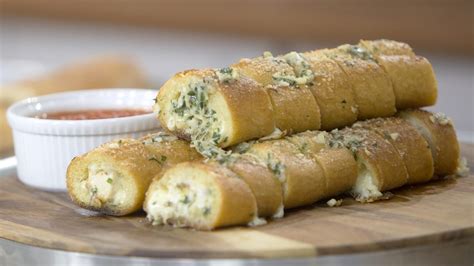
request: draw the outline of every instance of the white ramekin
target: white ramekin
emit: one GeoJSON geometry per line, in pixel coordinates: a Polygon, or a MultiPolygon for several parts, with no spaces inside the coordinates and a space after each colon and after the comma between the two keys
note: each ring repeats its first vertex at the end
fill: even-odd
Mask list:
{"type": "Polygon", "coordinates": [[[62,111],[98,109],[143,108],[151,108],[157,91],[140,89],[99,89],[59,93],[45,96],[26,99],[11,106],[7,112],[8,121],[13,130],[15,152],[18,162],[17,170],[19,179],[24,183],[31,186],[47,190],[58,191],[66,190],[65,174],[68,165],[72,158],[78,155],[83,154],[103,143],[115,139],[129,137],[136,138],[152,132],[158,131],[161,127],[153,114],[149,114],[118,118],[91,120],[51,120],[34,118],[35,114],[62,111]]]}

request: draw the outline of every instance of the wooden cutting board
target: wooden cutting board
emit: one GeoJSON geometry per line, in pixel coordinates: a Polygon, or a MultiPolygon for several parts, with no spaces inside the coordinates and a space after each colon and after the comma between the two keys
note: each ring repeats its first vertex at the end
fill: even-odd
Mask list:
{"type": "MultiPolygon", "coordinates": [[[[16,177],[0,177],[0,237],[30,245],[55,249],[98,254],[176,258],[255,258],[300,257],[354,253],[433,244],[454,240],[474,238],[474,175],[471,169],[470,176],[461,178],[448,178],[423,185],[407,187],[393,191],[394,195],[392,199],[369,204],[360,204],[350,199],[345,199],[341,207],[328,207],[323,203],[287,212],[285,218],[269,222],[267,225],[254,228],[240,227],[218,230],[214,232],[203,232],[159,226],[152,226],[147,223],[144,212],[121,218],[104,216],[78,208],[70,201],[66,193],[53,193],[40,191],[27,187],[20,183],[16,177]]],[[[474,165],[474,145],[462,145],[463,155],[467,157],[470,168],[474,165]]]]}

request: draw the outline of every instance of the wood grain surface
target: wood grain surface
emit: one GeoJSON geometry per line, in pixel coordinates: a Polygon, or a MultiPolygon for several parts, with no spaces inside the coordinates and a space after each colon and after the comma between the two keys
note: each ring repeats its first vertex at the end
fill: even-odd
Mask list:
{"type": "Polygon", "coordinates": [[[203,232],[159,226],[154,227],[148,224],[143,213],[121,218],[104,216],[78,208],[69,199],[66,193],[53,193],[40,191],[27,187],[20,183],[16,177],[0,177],[0,237],[18,242],[41,247],[98,254],[176,258],[258,258],[301,257],[342,254],[402,248],[441,243],[452,240],[472,239],[474,235],[473,205],[474,201],[474,176],[472,169],[474,162],[474,145],[462,145],[463,154],[468,160],[471,171],[469,177],[441,179],[424,185],[406,187],[393,191],[394,195],[392,199],[369,204],[360,204],[347,198],[340,207],[329,208],[323,203],[287,212],[284,218],[256,228],[237,227],[210,232],[203,232]]]}

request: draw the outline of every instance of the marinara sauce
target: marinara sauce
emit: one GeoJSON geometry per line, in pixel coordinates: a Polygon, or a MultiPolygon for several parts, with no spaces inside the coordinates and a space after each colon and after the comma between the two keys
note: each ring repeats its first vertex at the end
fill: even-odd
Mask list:
{"type": "Polygon", "coordinates": [[[133,116],[147,114],[152,112],[150,110],[142,109],[98,109],[96,110],[67,111],[58,112],[44,113],[35,117],[40,119],[63,120],[87,120],[100,119],[115,118],[133,116]]]}

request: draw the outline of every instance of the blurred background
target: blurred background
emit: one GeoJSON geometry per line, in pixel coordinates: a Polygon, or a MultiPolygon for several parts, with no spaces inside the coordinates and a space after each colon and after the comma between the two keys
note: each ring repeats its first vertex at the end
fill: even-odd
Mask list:
{"type": "MultiPolygon", "coordinates": [[[[387,38],[409,43],[417,54],[427,57],[433,65],[439,85],[439,96],[437,105],[429,109],[446,112],[453,119],[461,141],[474,142],[474,1],[448,0],[322,0],[306,1],[298,0],[258,1],[160,0],[78,0],[74,1],[52,0],[0,0],[0,128],[7,128],[2,112],[12,102],[26,97],[70,89],[106,87],[134,87],[157,88],[173,74],[189,68],[222,67],[234,62],[243,57],[254,57],[267,50],[277,54],[294,50],[303,51],[326,47],[334,47],[344,43],[356,43],[361,39],[387,38]]],[[[0,130],[0,150],[11,150],[7,130],[0,130]]]]}

